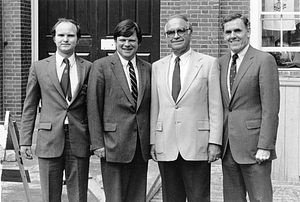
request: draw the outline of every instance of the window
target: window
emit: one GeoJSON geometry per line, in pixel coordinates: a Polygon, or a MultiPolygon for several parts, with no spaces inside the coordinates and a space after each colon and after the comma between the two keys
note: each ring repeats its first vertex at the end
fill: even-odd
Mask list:
{"type": "MultiPolygon", "coordinates": [[[[294,67],[300,67],[300,5],[300,0],[261,0],[257,2],[258,12],[260,13],[251,12],[251,15],[256,15],[260,17],[259,22],[254,29],[258,34],[259,39],[255,42],[258,47],[259,48],[264,51],[269,52],[274,56],[279,67],[283,67],[287,68],[294,67]]],[[[256,21],[251,21],[253,25],[256,21]]]]}

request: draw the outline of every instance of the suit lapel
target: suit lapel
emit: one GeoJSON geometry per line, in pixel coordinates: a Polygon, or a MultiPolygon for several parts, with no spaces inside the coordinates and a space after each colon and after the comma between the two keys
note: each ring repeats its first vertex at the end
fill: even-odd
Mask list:
{"type": "Polygon", "coordinates": [[[171,55],[169,55],[163,59],[159,65],[157,73],[157,77],[159,77],[162,83],[163,90],[167,97],[171,103],[175,104],[175,103],[172,96],[170,87],[169,86],[169,73],[170,65],[171,55]]]}
{"type": "Polygon", "coordinates": [[[137,110],[139,106],[140,106],[142,98],[143,98],[146,86],[147,79],[146,78],[146,73],[144,63],[137,57],[136,56],[136,60],[139,78],[139,88],[138,93],[137,110]]]}
{"type": "Polygon", "coordinates": [[[85,77],[85,69],[83,65],[83,60],[82,60],[79,58],[75,56],[75,58],[77,69],[78,80],[78,84],[75,91],[73,97],[72,95],[72,100],[70,104],[72,103],[77,96],[83,84],[85,77]]]}
{"type": "Polygon", "coordinates": [[[48,67],[47,65],[46,70],[53,84],[61,96],[64,98],[64,94],[58,79],[56,68],[56,62],[55,55],[53,55],[53,56],[48,59],[50,60],[47,60],[48,64],[48,67]]]}
{"type": "Polygon", "coordinates": [[[231,54],[227,54],[229,55],[225,56],[224,61],[219,65],[223,65],[219,68],[221,68],[221,83],[222,93],[225,97],[225,98],[226,103],[225,103],[227,106],[230,100],[230,98],[228,88],[228,81],[227,83],[228,77],[228,72],[229,64],[231,56],[231,54]]]}
{"type": "Polygon", "coordinates": [[[237,89],[239,84],[247,71],[250,67],[252,63],[252,59],[254,58],[253,51],[252,47],[250,46],[241,63],[237,74],[234,82],[232,88],[232,97],[233,97],[237,89]]]}
{"type": "Polygon", "coordinates": [[[120,60],[119,57],[115,51],[114,55],[112,55],[111,60],[111,67],[117,79],[118,80],[121,87],[129,101],[131,102],[134,107],[135,103],[130,91],[127,80],[126,76],[124,71],[120,60]]]}
{"type": "Polygon", "coordinates": [[[193,50],[190,57],[190,63],[188,66],[187,74],[186,75],[184,79],[184,81],[182,87],[178,96],[177,102],[179,102],[187,91],[196,77],[201,68],[202,68],[203,64],[201,61],[202,59],[201,55],[199,58],[196,54],[195,55],[193,50]]]}

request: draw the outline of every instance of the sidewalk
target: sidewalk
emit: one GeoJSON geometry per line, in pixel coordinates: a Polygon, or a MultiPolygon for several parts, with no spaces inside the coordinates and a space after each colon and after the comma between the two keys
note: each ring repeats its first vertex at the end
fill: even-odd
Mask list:
{"type": "MultiPolygon", "coordinates": [[[[274,202],[300,202],[300,182],[281,182],[273,181],[274,195],[274,202]]],[[[25,169],[29,171],[31,182],[29,185],[32,202],[41,202],[41,198],[40,189],[38,168],[37,161],[36,157],[32,160],[24,160],[25,169]]],[[[10,182],[1,182],[2,186],[2,202],[24,202],[26,199],[25,194],[22,183],[10,182]]],[[[222,178],[220,161],[216,161],[218,162],[212,164],[211,192],[211,202],[222,202],[222,178]]],[[[90,163],[90,175],[96,180],[101,180],[100,173],[100,164],[99,159],[92,155],[90,163]]],[[[151,160],[149,164],[148,185],[148,190],[154,181],[158,173],[158,169],[156,164],[151,160]]],[[[18,169],[17,162],[3,162],[3,169],[8,168],[18,169]]],[[[161,190],[160,189],[150,202],[161,202],[162,200],[161,190]]],[[[90,192],[88,195],[88,202],[98,202],[90,192]]],[[[66,188],[64,186],[63,195],[63,202],[67,202],[66,188]]],[[[103,191],[99,187],[99,192],[103,191]]]]}

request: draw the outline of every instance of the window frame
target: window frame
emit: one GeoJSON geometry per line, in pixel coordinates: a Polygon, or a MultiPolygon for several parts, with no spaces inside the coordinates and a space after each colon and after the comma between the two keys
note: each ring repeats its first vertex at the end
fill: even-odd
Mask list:
{"type": "MultiPolygon", "coordinates": [[[[263,12],[262,9],[262,0],[254,1],[250,0],[250,27],[251,31],[250,40],[250,44],[254,47],[263,51],[268,52],[288,51],[289,52],[299,52],[300,47],[262,47],[262,15],[281,15],[277,12],[263,12]]],[[[281,12],[285,14],[298,15],[300,16],[300,12],[281,12]]],[[[294,18],[297,19],[299,18],[294,18]]]]}

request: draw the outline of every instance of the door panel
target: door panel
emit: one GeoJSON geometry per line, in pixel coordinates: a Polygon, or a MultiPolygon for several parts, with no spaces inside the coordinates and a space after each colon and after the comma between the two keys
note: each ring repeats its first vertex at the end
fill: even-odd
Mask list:
{"type": "Polygon", "coordinates": [[[95,60],[113,53],[115,50],[111,48],[105,48],[104,44],[100,44],[102,40],[112,40],[115,26],[121,21],[128,18],[137,22],[141,27],[143,35],[143,41],[139,48],[138,53],[139,56],[149,62],[153,62],[159,59],[160,55],[160,0],[39,0],[39,60],[47,57],[55,52],[56,48],[50,32],[52,27],[57,21],[61,17],[74,19],[76,21],[80,24],[82,36],[76,49],[77,54],[91,61],[95,60]]]}

